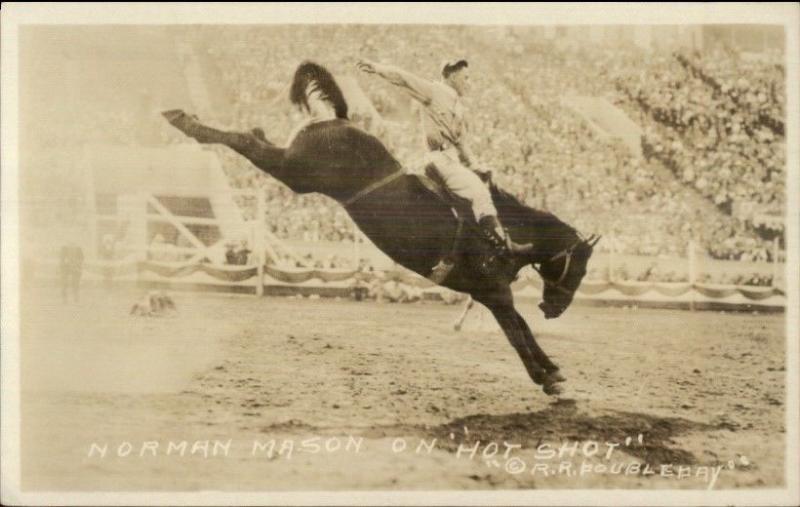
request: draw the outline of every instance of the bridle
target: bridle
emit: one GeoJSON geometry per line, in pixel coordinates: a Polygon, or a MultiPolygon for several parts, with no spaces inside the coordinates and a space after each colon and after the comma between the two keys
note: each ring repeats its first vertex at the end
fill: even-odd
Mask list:
{"type": "Polygon", "coordinates": [[[566,258],[560,276],[555,280],[551,280],[543,275],[541,268],[532,263],[532,266],[540,275],[545,285],[566,295],[571,295],[575,292],[567,289],[561,285],[569,272],[574,252],[577,247],[583,244],[593,248],[602,236],[593,234],[588,238],[584,239],[578,232],[578,238],[569,246],[556,253],[544,262],[539,262],[540,266],[544,264],[556,261],[562,258],[566,258]]]}

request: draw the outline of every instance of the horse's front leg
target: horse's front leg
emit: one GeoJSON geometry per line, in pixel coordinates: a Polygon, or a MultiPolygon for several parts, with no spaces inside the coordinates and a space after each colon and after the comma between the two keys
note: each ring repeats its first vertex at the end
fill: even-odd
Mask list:
{"type": "Polygon", "coordinates": [[[490,309],[506,335],[510,342],[517,352],[530,377],[535,384],[542,386],[544,392],[549,395],[560,394],[561,390],[560,387],[550,380],[548,373],[536,360],[534,356],[526,345],[524,332],[519,326],[513,307],[501,308],[490,309]]]}
{"type": "Polygon", "coordinates": [[[559,368],[549,357],[538,344],[528,324],[519,312],[515,310],[519,326],[525,337],[525,343],[537,362],[543,366],[547,373],[547,377],[545,380],[545,385],[549,383],[563,382],[567,379],[560,373],[559,368]]]}
{"type": "Polygon", "coordinates": [[[274,145],[265,139],[262,131],[257,129],[250,132],[235,132],[221,130],[202,124],[196,116],[190,115],[181,110],[170,110],[162,113],[166,120],[173,126],[188,136],[203,144],[221,144],[230,148],[243,156],[261,170],[280,178],[279,173],[285,150],[274,145]]]}
{"type": "Polygon", "coordinates": [[[533,354],[526,344],[525,332],[520,328],[516,311],[513,305],[513,298],[509,287],[488,296],[475,294],[475,299],[485,305],[490,310],[523,363],[530,377],[536,385],[542,385],[545,394],[560,394],[560,388],[553,383],[548,381],[548,373],[543,366],[538,363],[533,354]]]}

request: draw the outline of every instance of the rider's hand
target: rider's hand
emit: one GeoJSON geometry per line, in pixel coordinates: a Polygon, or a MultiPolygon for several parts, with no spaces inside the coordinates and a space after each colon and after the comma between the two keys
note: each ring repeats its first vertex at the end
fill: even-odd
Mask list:
{"type": "Polygon", "coordinates": [[[376,71],[374,63],[368,60],[359,60],[356,65],[359,70],[366,73],[375,73],[376,71]]]}

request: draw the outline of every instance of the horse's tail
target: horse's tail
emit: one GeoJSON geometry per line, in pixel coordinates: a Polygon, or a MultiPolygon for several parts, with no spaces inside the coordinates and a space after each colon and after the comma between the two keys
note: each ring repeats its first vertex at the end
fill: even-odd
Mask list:
{"type": "Polygon", "coordinates": [[[294,104],[309,108],[308,99],[308,89],[311,85],[311,91],[321,92],[323,100],[327,101],[333,106],[337,118],[348,119],[348,106],[342,92],[331,73],[321,65],[310,61],[304,61],[296,69],[290,91],[290,101],[294,104]]]}

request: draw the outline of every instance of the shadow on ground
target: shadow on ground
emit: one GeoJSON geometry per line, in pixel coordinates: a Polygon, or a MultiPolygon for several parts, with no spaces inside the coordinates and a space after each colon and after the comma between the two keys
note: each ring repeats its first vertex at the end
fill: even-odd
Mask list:
{"type": "MultiPolygon", "coordinates": [[[[723,429],[719,426],[707,424],[676,417],[662,417],[632,412],[605,410],[594,414],[580,410],[574,400],[560,400],[542,411],[494,415],[477,414],[455,419],[442,425],[430,426],[407,424],[379,426],[360,430],[358,434],[366,438],[380,438],[410,436],[428,439],[437,438],[437,447],[455,453],[460,445],[470,449],[478,440],[484,444],[495,442],[500,446],[504,442],[521,444],[523,448],[534,449],[542,443],[597,441],[605,453],[605,442],[620,444],[618,450],[652,465],[664,463],[681,464],[697,464],[699,460],[691,453],[678,447],[674,437],[696,431],[710,431],[723,429]]],[[[336,432],[342,429],[319,428],[294,420],[260,428],[264,432],[297,431],[336,432]]]]}
{"type": "Polygon", "coordinates": [[[460,444],[468,446],[476,441],[501,443],[505,441],[522,444],[524,448],[535,448],[543,442],[596,441],[605,449],[604,442],[619,444],[618,450],[650,464],[670,463],[679,464],[694,464],[698,462],[693,454],[677,447],[673,437],[693,431],[714,430],[714,426],[675,417],[661,417],[639,413],[607,410],[594,414],[581,411],[573,400],[562,400],[543,410],[535,412],[494,415],[477,414],[457,419],[433,429],[431,435],[449,443],[450,450],[455,451],[460,444]]]}

